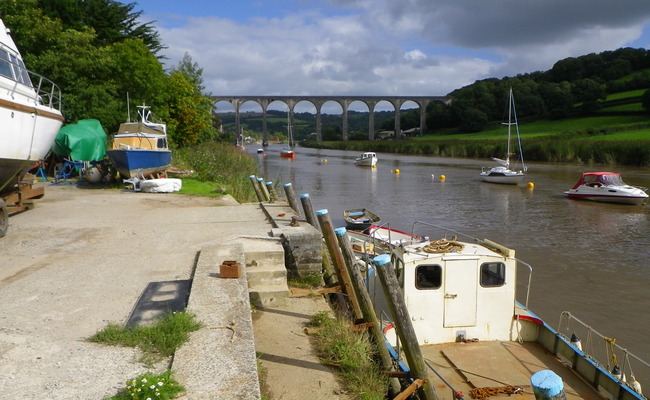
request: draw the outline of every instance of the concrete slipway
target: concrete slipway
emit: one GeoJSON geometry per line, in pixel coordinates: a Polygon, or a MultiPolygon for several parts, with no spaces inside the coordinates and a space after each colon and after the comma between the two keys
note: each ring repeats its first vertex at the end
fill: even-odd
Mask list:
{"type": "MultiPolygon", "coordinates": [[[[311,314],[327,307],[325,302],[312,299],[300,300],[289,298],[286,284],[282,238],[286,234],[306,259],[313,255],[307,244],[319,234],[303,220],[300,227],[288,227],[293,210],[283,204],[239,204],[227,196],[220,200],[189,197],[176,194],[151,194],[126,191],[78,188],[74,185],[47,186],[44,199],[38,200],[35,209],[10,217],[8,234],[0,242],[0,398],[101,399],[116,394],[125,381],[146,371],[134,349],[98,345],[84,340],[112,322],[125,323],[136,314],[143,320],[156,315],[156,305],[178,298],[177,285],[192,278],[188,307],[204,325],[174,357],[172,367],[176,377],[187,389],[186,399],[256,399],[260,397],[257,373],[257,358],[267,365],[271,389],[279,399],[330,398],[341,392],[330,371],[318,363],[301,328],[311,314]],[[220,264],[226,260],[236,260],[244,266],[241,278],[220,278],[220,264]],[[260,331],[253,322],[249,292],[253,301],[266,308],[257,319],[265,327],[260,331]],[[149,310],[135,307],[148,299],[149,310]]],[[[156,366],[163,371],[168,363],[156,366]]]]}

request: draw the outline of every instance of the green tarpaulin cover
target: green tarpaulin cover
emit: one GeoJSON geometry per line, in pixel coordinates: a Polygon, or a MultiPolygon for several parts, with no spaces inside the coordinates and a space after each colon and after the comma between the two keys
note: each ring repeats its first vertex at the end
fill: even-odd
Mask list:
{"type": "Polygon", "coordinates": [[[106,153],[106,146],[107,136],[99,121],[95,119],[86,119],[78,121],[78,123],[64,126],[59,130],[52,147],[52,152],[60,156],[66,157],[73,161],[102,161],[106,153]]]}

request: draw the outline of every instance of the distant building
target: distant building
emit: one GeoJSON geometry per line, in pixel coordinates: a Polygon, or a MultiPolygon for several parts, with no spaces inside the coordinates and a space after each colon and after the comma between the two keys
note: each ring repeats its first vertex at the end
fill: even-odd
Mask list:
{"type": "Polygon", "coordinates": [[[394,138],[394,131],[379,131],[375,136],[376,140],[386,140],[394,138]]]}

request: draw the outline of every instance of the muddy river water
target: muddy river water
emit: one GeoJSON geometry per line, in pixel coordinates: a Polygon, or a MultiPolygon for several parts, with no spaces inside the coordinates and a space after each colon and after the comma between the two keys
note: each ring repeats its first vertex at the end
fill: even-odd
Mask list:
{"type": "MultiPolygon", "coordinates": [[[[552,326],[557,327],[561,311],[569,311],[601,333],[615,339],[618,344],[646,361],[650,361],[650,234],[650,206],[619,205],[567,199],[563,193],[575,184],[583,172],[602,170],[621,173],[624,181],[630,185],[650,187],[650,169],[644,168],[531,163],[525,181],[519,186],[484,183],[478,177],[481,167],[492,167],[493,161],[389,154],[379,153],[377,168],[358,167],[353,164],[358,152],[298,148],[295,160],[280,158],[281,145],[270,145],[265,155],[257,154],[257,147],[246,148],[259,162],[259,177],[279,183],[278,190],[286,183],[291,183],[297,196],[308,192],[315,210],[328,209],[335,226],[343,226],[342,214],[344,209],[367,208],[375,213],[392,228],[410,232],[415,220],[444,226],[479,238],[487,238],[516,250],[518,257],[533,266],[530,308],[552,326]]],[[[650,392],[649,382],[643,388],[650,392]]]]}

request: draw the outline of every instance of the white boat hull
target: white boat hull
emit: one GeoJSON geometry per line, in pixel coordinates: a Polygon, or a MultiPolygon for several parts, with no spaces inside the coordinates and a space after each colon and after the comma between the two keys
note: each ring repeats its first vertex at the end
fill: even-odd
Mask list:
{"type": "Polygon", "coordinates": [[[611,203],[637,205],[641,205],[648,202],[648,195],[640,189],[631,187],[613,188],[601,187],[603,188],[593,188],[585,186],[581,186],[576,189],[572,189],[564,193],[569,198],[611,203]]]}
{"type": "Polygon", "coordinates": [[[628,185],[623,181],[618,173],[606,172],[589,172],[583,174],[583,177],[570,189],[563,193],[569,198],[611,203],[638,205],[647,203],[648,199],[647,189],[628,185]]]}
{"type": "MultiPolygon", "coordinates": [[[[35,101],[36,93],[25,86],[23,91],[17,90],[12,93],[2,90],[0,94],[0,191],[15,179],[26,172],[36,163],[44,158],[50,150],[56,136],[63,122],[63,117],[58,109],[39,104],[35,101]]],[[[10,81],[5,78],[0,77],[2,87],[10,81]]]]}
{"type": "Polygon", "coordinates": [[[376,165],[377,161],[376,157],[371,159],[360,160],[358,158],[356,162],[356,165],[360,166],[364,166],[371,167],[376,165]]]}
{"type": "Polygon", "coordinates": [[[377,158],[376,154],[371,152],[366,152],[368,153],[363,153],[362,156],[355,159],[355,164],[359,166],[371,167],[375,166],[377,162],[377,158]]]}
{"type": "Polygon", "coordinates": [[[522,171],[512,171],[504,167],[495,167],[485,171],[481,172],[480,176],[483,181],[491,183],[508,184],[518,184],[524,180],[526,174],[522,171]]]}

